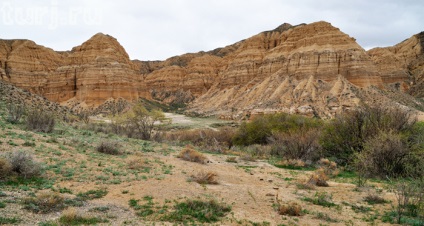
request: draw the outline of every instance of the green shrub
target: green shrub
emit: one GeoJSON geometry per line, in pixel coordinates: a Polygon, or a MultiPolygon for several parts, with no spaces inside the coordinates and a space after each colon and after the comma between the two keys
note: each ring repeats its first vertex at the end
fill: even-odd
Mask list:
{"type": "Polygon", "coordinates": [[[411,150],[403,140],[401,135],[390,132],[380,132],[376,137],[371,138],[365,142],[363,151],[357,154],[357,159],[355,163],[358,173],[362,174],[362,176],[367,177],[391,178],[396,177],[407,176],[408,172],[409,156],[411,150]]]}
{"type": "Polygon", "coordinates": [[[20,104],[15,104],[11,103],[7,106],[8,114],[6,120],[11,123],[14,124],[19,123],[24,115],[26,111],[24,105],[20,104]]]}
{"type": "Polygon", "coordinates": [[[86,192],[76,194],[78,195],[76,196],[84,200],[89,200],[101,198],[107,195],[108,193],[108,191],[104,189],[99,189],[95,190],[90,190],[86,192]]]}
{"type": "Polygon", "coordinates": [[[240,127],[234,136],[233,141],[234,145],[240,145],[245,146],[253,144],[268,144],[273,133],[278,133],[278,132],[290,134],[300,133],[304,133],[309,130],[315,128],[320,128],[323,123],[319,120],[297,115],[291,115],[284,113],[276,113],[278,114],[273,114],[255,117],[252,121],[242,123],[240,127]]]}
{"type": "Polygon", "coordinates": [[[199,200],[186,200],[186,201],[178,203],[174,207],[174,211],[162,217],[163,220],[170,221],[182,222],[187,221],[197,221],[203,223],[210,223],[218,221],[222,217],[231,211],[231,206],[221,203],[216,202],[218,201],[212,200],[207,201],[199,200]]]}
{"type": "Polygon", "coordinates": [[[325,152],[326,156],[336,158],[339,165],[343,165],[352,164],[354,159],[354,154],[361,152],[364,148],[365,142],[379,134],[381,132],[386,132],[391,131],[396,134],[400,133],[407,134],[414,128],[416,121],[411,113],[400,108],[389,108],[378,106],[371,107],[369,106],[365,106],[355,110],[339,115],[325,126],[323,135],[321,137],[321,144],[325,152]]]}

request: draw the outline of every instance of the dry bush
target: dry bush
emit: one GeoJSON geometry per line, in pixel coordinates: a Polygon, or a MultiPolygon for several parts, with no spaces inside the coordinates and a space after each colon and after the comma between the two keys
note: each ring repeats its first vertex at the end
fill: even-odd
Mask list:
{"type": "Polygon", "coordinates": [[[99,152],[106,154],[115,155],[117,155],[121,154],[121,153],[119,149],[120,146],[119,143],[112,141],[103,141],[97,146],[96,150],[99,152]]]}
{"type": "Polygon", "coordinates": [[[127,164],[128,168],[129,169],[136,170],[140,170],[144,169],[148,167],[148,163],[144,160],[140,158],[137,158],[129,160],[127,164]]]}
{"type": "Polygon", "coordinates": [[[207,162],[207,158],[201,153],[195,150],[190,146],[186,146],[178,155],[177,157],[187,161],[195,162],[203,164],[206,164],[207,162]]]}
{"type": "Polygon", "coordinates": [[[0,157],[0,180],[5,179],[11,174],[12,170],[12,166],[8,160],[9,159],[3,158],[5,157],[0,157]]]}
{"type": "Polygon", "coordinates": [[[96,225],[100,223],[104,223],[108,222],[108,220],[92,216],[78,212],[75,208],[69,208],[62,212],[62,213],[59,219],[58,220],[61,226],[62,225],[96,225]]]}
{"type": "Polygon", "coordinates": [[[41,164],[34,159],[33,155],[27,152],[23,151],[15,151],[9,154],[8,153],[7,158],[11,165],[12,169],[12,171],[25,178],[28,178],[41,176],[43,170],[41,164]]]}
{"type": "Polygon", "coordinates": [[[232,138],[235,132],[235,129],[228,127],[224,127],[217,131],[209,129],[185,130],[180,130],[163,134],[163,139],[169,141],[188,142],[192,144],[206,149],[210,151],[215,152],[221,153],[228,149],[232,147],[232,138]]]}
{"type": "Polygon", "coordinates": [[[217,179],[218,175],[214,172],[206,172],[202,171],[196,174],[197,175],[192,175],[190,178],[191,181],[194,181],[200,184],[218,184],[218,180],[217,179]]]}
{"type": "Polygon", "coordinates": [[[390,177],[388,178],[407,176],[409,164],[408,157],[410,155],[411,151],[402,139],[402,135],[394,133],[390,131],[391,132],[381,132],[374,137],[366,141],[364,145],[364,150],[355,156],[357,157],[355,164],[358,171],[363,177],[378,177],[383,178],[390,177]]]}
{"type": "Polygon", "coordinates": [[[43,192],[39,194],[35,197],[32,197],[24,199],[25,208],[32,211],[36,213],[47,213],[60,210],[64,208],[65,207],[64,200],[64,199],[60,193],[56,192],[49,191],[47,192],[43,192]]]}
{"type": "Polygon", "coordinates": [[[270,137],[269,141],[272,147],[271,154],[289,159],[296,159],[309,160],[314,161],[320,157],[321,153],[321,147],[319,143],[320,129],[311,128],[307,130],[305,129],[294,131],[289,132],[275,133],[270,137]]]}
{"type": "Polygon", "coordinates": [[[307,182],[307,184],[315,185],[318,186],[323,187],[327,187],[329,186],[327,182],[329,178],[328,177],[325,173],[323,169],[318,169],[312,174],[307,182]]]}
{"type": "Polygon", "coordinates": [[[416,123],[416,119],[411,112],[398,107],[368,106],[364,106],[357,109],[337,116],[334,120],[327,124],[321,137],[321,143],[326,155],[337,158],[337,163],[344,165],[346,164],[351,165],[353,162],[355,153],[363,152],[366,141],[372,139],[382,132],[391,132],[395,134],[405,133],[406,134],[412,131],[416,123]]]}
{"type": "Polygon", "coordinates": [[[299,159],[289,159],[287,160],[283,160],[277,163],[276,165],[282,166],[290,168],[300,168],[305,166],[306,164],[303,160],[299,159]]]}
{"type": "Polygon", "coordinates": [[[339,171],[337,167],[337,163],[336,163],[325,158],[321,158],[318,162],[319,167],[324,171],[325,175],[327,175],[331,177],[334,177],[338,175],[339,173],[339,171]]]}
{"type": "Polygon", "coordinates": [[[364,201],[370,204],[382,204],[387,202],[384,198],[377,194],[373,194],[372,193],[368,194],[368,195],[364,197],[364,201]]]}
{"type": "Polygon", "coordinates": [[[293,202],[287,202],[289,203],[284,203],[279,205],[278,211],[280,215],[297,216],[301,216],[302,214],[302,208],[299,203],[293,202]]]}
{"type": "Polygon", "coordinates": [[[53,131],[55,126],[55,120],[54,115],[43,110],[42,107],[39,107],[30,111],[29,111],[26,119],[26,123],[27,129],[34,131],[39,132],[49,133],[53,131]]]}
{"type": "Polygon", "coordinates": [[[269,145],[265,145],[253,144],[255,145],[251,145],[245,148],[243,151],[254,158],[264,159],[269,157],[271,152],[271,148],[269,145]]]}

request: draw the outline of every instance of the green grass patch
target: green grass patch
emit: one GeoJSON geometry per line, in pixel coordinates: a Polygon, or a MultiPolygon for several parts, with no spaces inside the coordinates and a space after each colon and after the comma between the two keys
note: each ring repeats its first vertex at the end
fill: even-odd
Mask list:
{"type": "Polygon", "coordinates": [[[11,218],[5,217],[0,216],[0,224],[15,224],[20,222],[21,221],[20,219],[15,217],[11,218]]]}
{"type": "Polygon", "coordinates": [[[303,198],[303,200],[314,204],[326,207],[334,207],[338,205],[332,202],[332,196],[325,192],[316,192],[313,198],[307,197],[303,198]]]}
{"type": "Polygon", "coordinates": [[[207,201],[199,200],[186,200],[186,201],[178,203],[175,206],[173,211],[165,215],[160,219],[174,222],[197,221],[203,223],[211,223],[219,221],[224,216],[231,211],[231,206],[221,203],[216,202],[218,201],[212,200],[207,201]]]}
{"type": "Polygon", "coordinates": [[[83,200],[89,200],[98,199],[103,197],[107,195],[108,193],[108,191],[104,189],[100,189],[96,190],[90,190],[86,192],[82,193],[78,193],[77,196],[83,200]]]}

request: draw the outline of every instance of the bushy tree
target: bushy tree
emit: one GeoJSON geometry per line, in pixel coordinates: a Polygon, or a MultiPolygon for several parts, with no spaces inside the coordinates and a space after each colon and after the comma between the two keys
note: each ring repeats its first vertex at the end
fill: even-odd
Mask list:
{"type": "Polygon", "coordinates": [[[151,140],[155,126],[155,124],[161,122],[166,121],[165,115],[159,110],[155,110],[149,111],[140,103],[138,103],[128,112],[120,116],[115,117],[113,121],[113,127],[116,133],[120,134],[125,133],[130,137],[134,137],[139,138],[145,140],[151,140]]]}
{"type": "Polygon", "coordinates": [[[411,132],[416,122],[415,117],[409,112],[398,107],[364,106],[361,108],[339,115],[325,126],[324,132],[321,138],[321,144],[325,151],[327,156],[336,158],[339,164],[345,165],[353,163],[355,153],[359,153],[363,150],[366,141],[376,136],[381,132],[389,132],[407,134],[411,132]]]}

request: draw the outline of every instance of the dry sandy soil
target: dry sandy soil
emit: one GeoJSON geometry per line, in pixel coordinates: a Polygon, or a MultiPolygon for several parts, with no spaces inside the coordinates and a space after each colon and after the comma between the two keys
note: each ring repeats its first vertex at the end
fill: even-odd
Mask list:
{"type": "Polygon", "coordinates": [[[162,144],[125,138],[86,130],[69,126],[59,126],[53,134],[34,133],[21,130],[18,126],[8,124],[0,119],[0,152],[4,153],[15,150],[26,150],[34,154],[46,167],[44,178],[48,181],[39,186],[31,184],[6,185],[3,181],[0,188],[3,193],[0,200],[6,204],[6,208],[0,208],[0,216],[19,219],[18,225],[36,225],[41,222],[56,222],[64,210],[59,210],[45,214],[34,213],[23,208],[22,200],[32,195],[66,188],[72,194],[62,193],[63,197],[74,198],[77,193],[104,188],[109,192],[102,198],[85,201],[83,206],[73,207],[81,213],[107,219],[109,223],[102,223],[98,225],[169,225],[180,224],[176,222],[164,222],[154,218],[145,218],[137,216],[135,210],[128,205],[131,199],[139,200],[142,205],[144,196],[151,196],[156,206],[168,205],[171,210],[175,202],[182,202],[187,199],[215,200],[231,205],[232,211],[213,225],[366,225],[371,224],[386,225],[379,220],[383,212],[391,209],[391,203],[372,205],[364,202],[364,197],[373,191],[382,189],[381,196],[388,200],[393,200],[393,194],[388,192],[383,185],[369,183],[373,187],[357,189],[353,178],[343,177],[331,179],[328,187],[317,187],[313,190],[303,189],[298,185],[305,182],[313,171],[281,169],[276,167],[265,160],[245,161],[234,155],[238,162],[228,162],[229,155],[204,153],[209,160],[207,164],[188,162],[176,157],[183,147],[170,144],[162,144]],[[303,216],[282,216],[276,210],[277,203],[298,202],[303,208],[303,216]],[[188,179],[201,172],[215,172],[218,176],[218,185],[201,185],[188,179]],[[99,143],[106,140],[119,142],[121,155],[109,155],[97,152],[96,148],[99,143]],[[314,198],[318,192],[332,197],[333,207],[325,207],[307,202],[304,198],[314,198]],[[138,159],[144,164],[139,170],[130,169],[129,165],[133,159],[138,159]],[[97,211],[99,206],[104,211],[97,211]],[[33,145],[25,144],[29,142],[33,145]]]}

